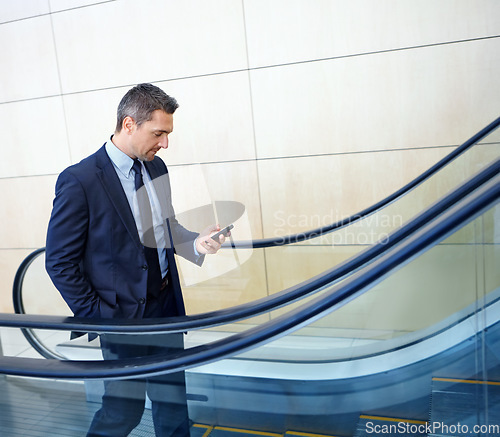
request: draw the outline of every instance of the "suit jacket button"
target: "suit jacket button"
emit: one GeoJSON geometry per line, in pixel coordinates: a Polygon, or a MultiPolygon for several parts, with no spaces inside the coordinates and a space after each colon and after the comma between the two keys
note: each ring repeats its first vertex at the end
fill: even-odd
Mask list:
{"type": "Polygon", "coordinates": [[[144,270],[148,270],[148,266],[147,265],[143,265],[142,268],[144,270]]]}
{"type": "Polygon", "coordinates": [[[140,304],[145,304],[146,300],[145,298],[140,298],[139,301],[140,304]]]}

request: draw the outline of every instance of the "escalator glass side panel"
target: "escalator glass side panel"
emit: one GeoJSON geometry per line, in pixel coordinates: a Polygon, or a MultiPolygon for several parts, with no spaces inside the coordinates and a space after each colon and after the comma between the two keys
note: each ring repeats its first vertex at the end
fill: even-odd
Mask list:
{"type": "MultiPolygon", "coordinates": [[[[333,360],[369,356],[391,348],[399,348],[408,343],[421,341],[451,327],[482,320],[483,329],[486,319],[473,318],[478,314],[485,318],[487,313],[481,311],[485,307],[490,308],[488,317],[493,317],[496,300],[500,299],[500,275],[498,267],[500,263],[500,205],[497,205],[469,224],[396,271],[362,295],[346,304],[331,314],[303,328],[298,335],[323,337],[327,343],[330,338],[348,346],[342,348],[325,346],[321,360],[325,360],[329,352],[333,360]]],[[[275,316],[287,310],[283,309],[273,312],[275,316]]]]}
{"type": "MultiPolygon", "coordinates": [[[[303,168],[291,158],[284,164],[261,162],[255,163],[255,170],[270,178],[260,182],[271,187],[269,198],[262,199],[262,214],[256,224],[251,202],[246,206],[247,222],[236,223],[232,232],[234,240],[258,238],[278,238],[293,234],[298,234],[354,216],[343,228],[299,243],[261,249],[224,249],[224,253],[206,260],[206,265],[201,269],[184,260],[179,259],[184,295],[189,314],[196,314],[249,302],[272,295],[288,286],[297,284],[348,259],[378,241],[384,241],[391,232],[398,228],[498,157],[500,153],[498,129],[405,195],[374,214],[361,218],[356,214],[400,188],[413,177],[417,163],[422,166],[419,171],[425,170],[451,151],[453,147],[408,149],[391,155],[389,170],[385,154],[381,152],[380,160],[363,161],[355,168],[340,155],[323,157],[317,172],[323,179],[308,177],[309,168],[303,168]],[[351,176],[357,172],[370,173],[374,182],[360,186],[351,176]]],[[[225,207],[221,202],[221,213],[225,207]]]]}

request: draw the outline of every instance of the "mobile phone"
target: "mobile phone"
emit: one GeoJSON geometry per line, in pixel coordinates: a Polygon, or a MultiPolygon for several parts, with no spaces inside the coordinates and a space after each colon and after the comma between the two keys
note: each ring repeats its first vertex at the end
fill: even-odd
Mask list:
{"type": "Polygon", "coordinates": [[[211,237],[213,240],[219,243],[219,236],[222,235],[227,236],[230,230],[234,228],[234,225],[232,224],[230,225],[229,225],[218,232],[211,237]]]}

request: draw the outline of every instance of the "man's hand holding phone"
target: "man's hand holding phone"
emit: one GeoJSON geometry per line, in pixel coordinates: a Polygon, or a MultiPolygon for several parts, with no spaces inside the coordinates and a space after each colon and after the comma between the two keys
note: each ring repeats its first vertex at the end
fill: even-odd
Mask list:
{"type": "Polygon", "coordinates": [[[225,237],[230,236],[230,231],[234,226],[232,224],[222,229],[221,229],[219,225],[214,225],[207,228],[200,234],[196,241],[196,248],[199,254],[213,254],[217,252],[225,241],[225,237]]]}

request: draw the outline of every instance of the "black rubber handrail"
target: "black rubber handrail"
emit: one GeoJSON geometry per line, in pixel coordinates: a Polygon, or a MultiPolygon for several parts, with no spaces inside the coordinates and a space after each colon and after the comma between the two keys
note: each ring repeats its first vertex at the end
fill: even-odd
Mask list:
{"type": "MultiPolygon", "coordinates": [[[[270,296],[255,301],[230,308],[196,315],[158,319],[130,319],[117,321],[116,319],[93,319],[71,317],[16,314],[0,314],[0,326],[109,333],[127,333],[140,334],[181,332],[217,326],[249,318],[266,311],[274,310],[323,289],[356,270],[375,260],[389,250],[425,226],[432,220],[450,208],[466,196],[489,181],[500,173],[500,159],[498,159],[420,214],[402,227],[390,234],[386,241],[378,243],[339,265],[297,285],[270,296]]],[[[14,294],[18,295],[22,284],[21,280],[22,274],[16,275],[14,294]]]]}
{"type": "MultiPolygon", "coordinates": [[[[26,314],[23,298],[22,287],[25,276],[29,268],[36,258],[45,252],[45,248],[40,248],[31,253],[23,260],[18,269],[15,276],[13,286],[13,303],[15,314],[26,314]]],[[[65,359],[65,357],[59,354],[48,347],[44,343],[32,329],[26,328],[21,328],[22,333],[30,345],[43,357],[49,359],[65,359]]]]}
{"type": "MultiPolygon", "coordinates": [[[[331,225],[291,236],[272,239],[254,240],[250,242],[232,242],[230,246],[239,248],[248,247],[268,247],[263,242],[269,242],[269,246],[278,245],[270,241],[286,239],[287,244],[300,241],[327,232],[340,228],[370,214],[387,205],[425,180],[494,130],[500,125],[500,117],[499,117],[424,173],[399,190],[380,202],[351,217],[331,225]]],[[[225,312],[233,313],[234,310],[239,314],[237,319],[250,317],[275,307],[289,303],[304,296],[302,286],[310,282],[306,281],[296,286],[264,298],[225,310],[216,311],[197,316],[209,318],[223,316],[225,312]]],[[[45,251],[45,248],[40,248],[31,253],[21,264],[16,273],[13,288],[13,303],[15,312],[19,314],[25,313],[22,297],[22,283],[27,270],[36,257],[45,251]]],[[[381,245],[377,244],[334,268],[338,280],[351,270],[358,268],[380,253],[381,245]]],[[[405,232],[395,231],[384,244],[388,245],[397,243],[398,238],[404,238],[405,232]]],[[[436,212],[430,211],[427,215],[431,215],[436,212]]],[[[314,282],[317,276],[309,280],[314,282]]],[[[224,319],[220,323],[228,323],[224,319]]]]}
{"type": "Polygon", "coordinates": [[[242,241],[231,242],[231,244],[225,244],[224,247],[241,248],[264,248],[297,243],[326,234],[357,222],[366,217],[389,205],[428,179],[463,153],[476,144],[493,131],[500,126],[500,116],[468,140],[417,177],[395,192],[378,202],[352,216],[343,219],[335,223],[300,233],[280,237],[242,241]]]}
{"type": "Polygon", "coordinates": [[[185,350],[175,355],[166,354],[139,358],[105,361],[70,361],[44,360],[15,357],[0,357],[0,373],[48,378],[70,379],[112,379],[150,376],[187,369],[212,362],[241,353],[294,331],[332,312],[362,294],[389,274],[477,217],[500,200],[500,173],[497,168],[496,174],[464,198],[380,257],[322,295],[296,309],[291,311],[261,325],[212,343],[185,350]]]}

